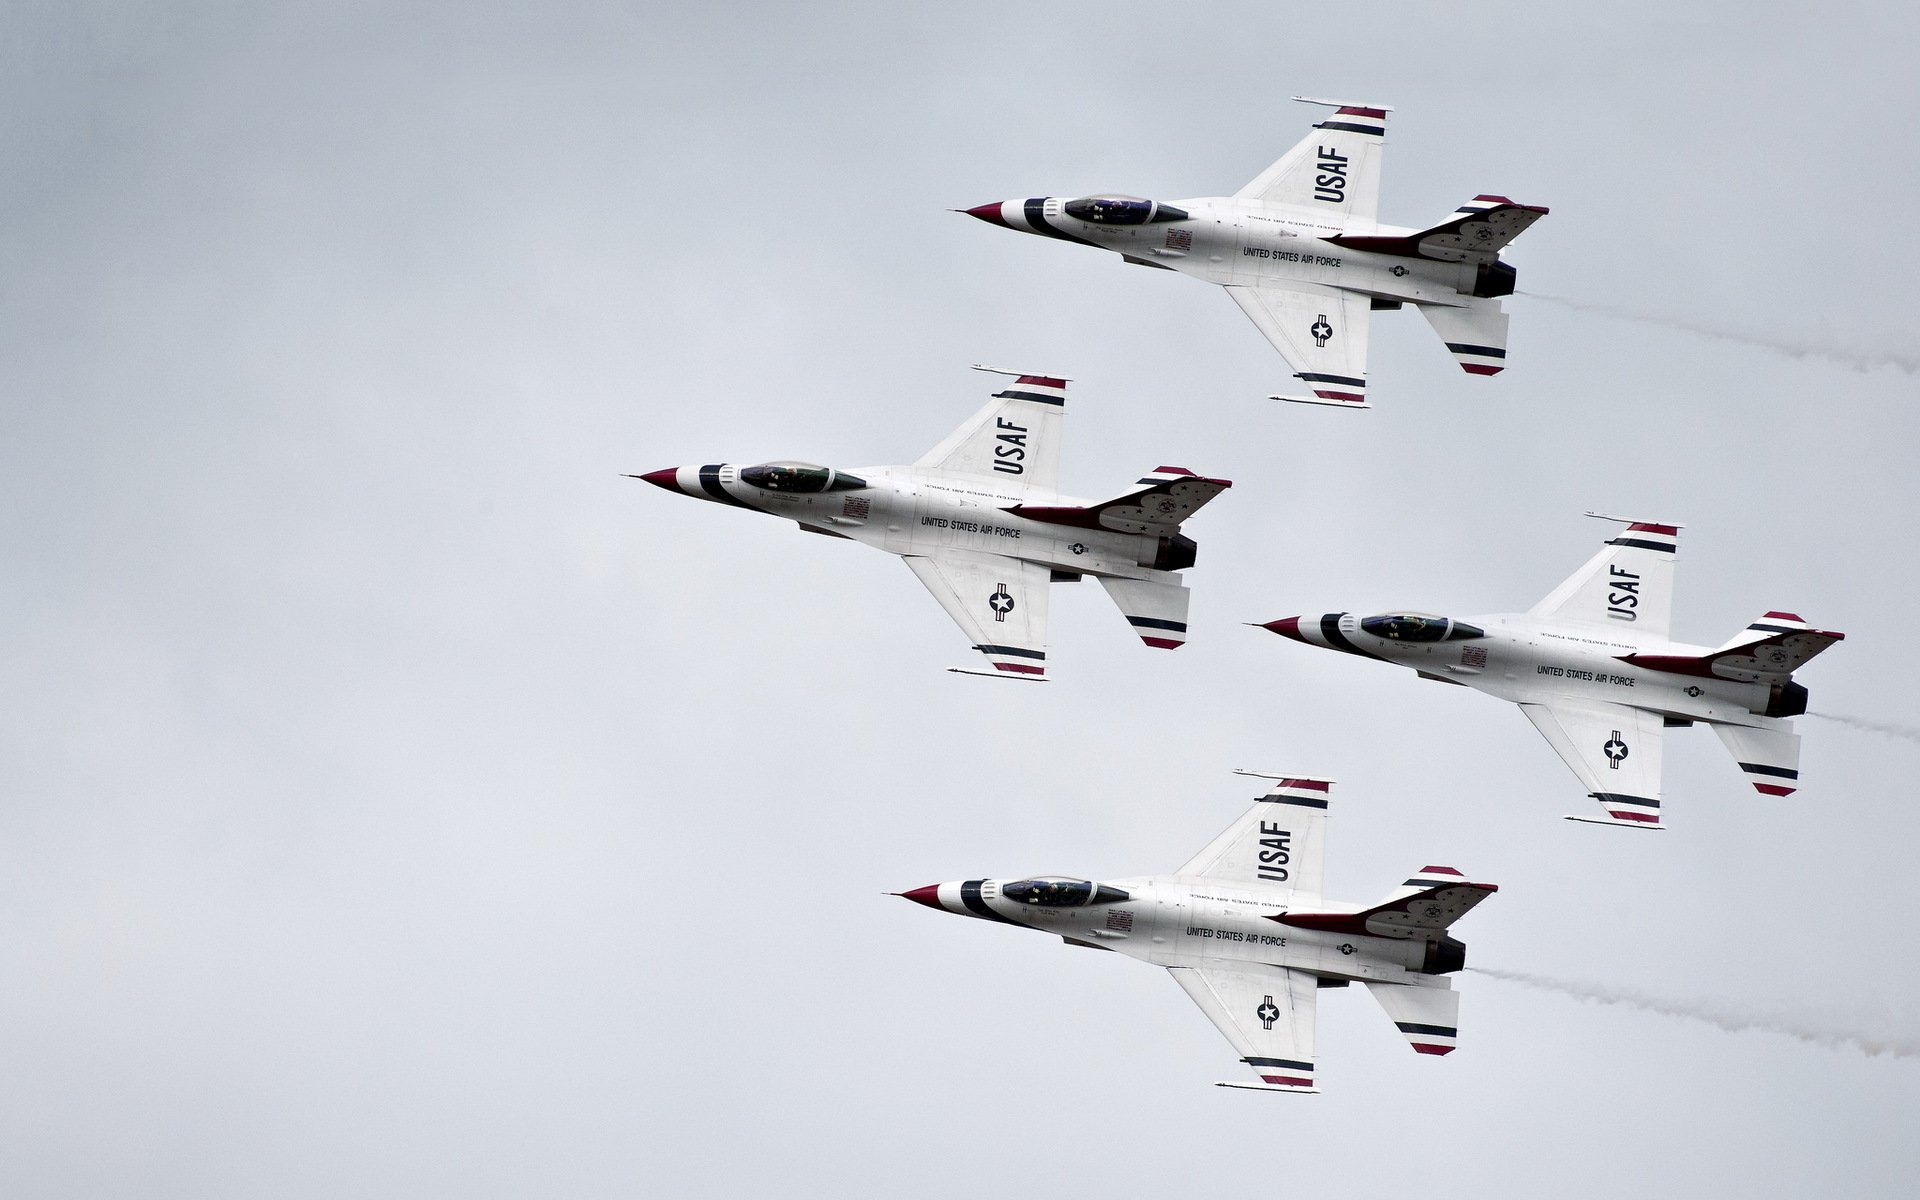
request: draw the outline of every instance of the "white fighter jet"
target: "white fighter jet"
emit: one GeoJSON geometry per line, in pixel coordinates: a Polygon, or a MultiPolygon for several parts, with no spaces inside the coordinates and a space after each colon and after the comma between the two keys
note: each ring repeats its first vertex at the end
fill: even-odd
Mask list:
{"type": "Polygon", "coordinates": [[[1295,97],[1337,109],[1293,149],[1232,196],[1160,202],[1116,194],[1010,200],[959,211],[1006,228],[1114,251],[1130,263],[1171,269],[1224,287],[1284,358],[1309,394],[1278,395],[1274,399],[1365,408],[1369,324],[1372,312],[1415,305],[1466,372],[1489,376],[1504,368],[1509,320],[1498,299],[1514,293],[1516,269],[1500,260],[1499,251],[1549,210],[1490,195],[1479,196],[1426,230],[1379,225],[1376,215],[1387,106],[1295,97]]]}
{"type": "Polygon", "coordinates": [[[1447,929],[1497,887],[1472,881],[1448,866],[1425,866],[1378,903],[1368,906],[1327,902],[1321,892],[1329,780],[1240,772],[1275,781],[1269,794],[1173,874],[1100,881],[1054,876],[941,883],[897,894],[929,907],[1059,935],[1068,945],[1111,950],[1166,968],[1238,1051],[1260,1082],[1221,1082],[1219,1086],[1290,1092],[1316,1092],[1315,1021],[1318,989],[1363,982],[1417,1053],[1443,1056],[1457,1046],[1458,997],[1446,975],[1465,966],[1465,947],[1447,929]]]}
{"type": "Polygon", "coordinates": [[[1063,497],[1056,492],[1066,379],[977,367],[1015,380],[976,414],[913,464],[840,470],[798,462],[666,468],[635,477],[674,492],[791,519],[806,531],[854,540],[900,555],[992,665],[992,672],[954,668],[961,673],[1044,680],[1049,584],[1096,577],[1146,645],[1174,650],[1186,641],[1189,592],[1178,572],[1196,562],[1196,544],[1181,532],[1182,522],[1232,484],[1162,465],[1113,498],[1096,502],[1063,497]]]}
{"type": "Polygon", "coordinates": [[[1797,789],[1799,738],[1788,719],[1805,713],[1809,694],[1791,673],[1845,635],[1816,629],[1792,613],[1769,611],[1717,649],[1672,642],[1667,639],[1679,526],[1588,513],[1628,528],[1527,613],[1472,617],[1464,621],[1415,612],[1329,613],[1317,619],[1283,618],[1263,627],[1294,640],[1413,668],[1424,679],[1461,684],[1516,703],[1600,803],[1606,817],[1570,816],[1569,820],[1660,829],[1663,731],[1700,722],[1711,725],[1758,793],[1783,798],[1797,789]]]}

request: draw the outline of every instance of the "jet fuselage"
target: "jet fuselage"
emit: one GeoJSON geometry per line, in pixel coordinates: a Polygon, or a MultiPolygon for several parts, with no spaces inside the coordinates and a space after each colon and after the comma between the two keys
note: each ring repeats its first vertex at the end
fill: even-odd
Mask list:
{"type": "Polygon", "coordinates": [[[1805,709],[1803,690],[1796,701],[1788,688],[1778,697],[1767,684],[1654,670],[1625,660],[1628,655],[1691,657],[1711,653],[1710,649],[1655,639],[1639,639],[1598,626],[1546,623],[1522,614],[1482,615],[1451,623],[1443,639],[1425,640],[1383,635],[1363,628],[1363,623],[1408,618],[1418,621],[1443,620],[1406,613],[1364,617],[1351,613],[1330,613],[1317,618],[1288,618],[1267,624],[1267,629],[1298,641],[1412,668],[1426,678],[1461,684],[1518,704],[1550,697],[1586,698],[1655,712],[1674,722],[1699,721],[1767,728],[1805,709]]]}
{"type": "Polygon", "coordinates": [[[919,555],[950,549],[981,551],[1045,565],[1061,574],[1153,579],[1194,564],[1194,543],[1183,536],[1165,538],[1039,521],[1006,510],[1018,505],[1080,506],[1086,502],[1014,483],[994,488],[974,479],[887,465],[834,473],[830,490],[803,492],[755,486],[741,478],[743,468],[729,464],[665,469],[641,476],[650,483],[695,497],[788,518],[808,530],[858,541],[897,555],[919,555]],[[840,486],[850,479],[858,486],[840,486]]]}
{"type": "MultiPolygon", "coordinates": [[[[936,884],[901,894],[906,898],[946,912],[1017,925],[1062,937],[1067,943],[1115,951],[1162,967],[1230,967],[1237,964],[1262,964],[1310,973],[1336,986],[1354,980],[1420,985],[1420,976],[1459,968],[1464,958],[1445,964],[1429,962],[1461,944],[1332,932],[1290,926],[1271,919],[1289,910],[1261,887],[1168,876],[1150,876],[1099,882],[1092,887],[1121,893],[1120,899],[1103,902],[1098,890],[1086,904],[1055,904],[1017,901],[1004,893],[1041,880],[974,880],[936,884]]],[[[1315,901],[1315,912],[1359,910],[1315,901]]]]}
{"type": "MultiPolygon", "coordinates": [[[[1465,262],[1444,262],[1343,247],[1324,239],[1356,231],[1335,223],[1317,222],[1295,210],[1257,200],[1217,197],[1183,200],[1156,206],[1153,220],[1121,224],[1075,218],[1066,212],[1067,200],[1050,197],[978,206],[965,211],[985,221],[1021,231],[1109,250],[1141,265],[1164,267],[1221,286],[1251,286],[1279,282],[1316,284],[1364,294],[1388,308],[1404,303],[1459,306],[1467,296],[1496,297],[1511,294],[1514,272],[1497,262],[1485,270],[1465,262]]],[[[1418,230],[1380,226],[1364,230],[1368,235],[1405,238],[1418,230]]]]}

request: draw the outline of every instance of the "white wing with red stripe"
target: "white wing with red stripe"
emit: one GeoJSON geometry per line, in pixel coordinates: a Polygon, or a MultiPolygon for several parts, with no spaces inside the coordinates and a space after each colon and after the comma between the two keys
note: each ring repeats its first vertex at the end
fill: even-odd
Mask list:
{"type": "Polygon", "coordinates": [[[1580,779],[1607,814],[1606,818],[1576,817],[1570,818],[1659,829],[1664,722],[1660,714],[1600,701],[1558,699],[1548,704],[1520,703],[1521,710],[1580,779]]]}
{"type": "Polygon", "coordinates": [[[1257,200],[1291,209],[1312,221],[1348,228],[1372,228],[1376,223],[1387,106],[1294,97],[1302,102],[1333,106],[1337,111],[1315,125],[1309,135],[1235,194],[1235,198],[1257,200]]]}
{"type": "Polygon", "coordinates": [[[1172,967],[1169,972],[1227,1039],[1261,1082],[1255,1083],[1223,1082],[1222,1086],[1305,1093],[1316,1092],[1314,1054],[1317,982],[1313,974],[1251,964],[1233,969],[1172,967]]]}
{"type": "Polygon", "coordinates": [[[1321,896],[1327,809],[1331,781],[1301,776],[1283,776],[1244,771],[1238,773],[1274,780],[1271,791],[1174,873],[1179,877],[1212,879],[1233,883],[1257,883],[1283,893],[1272,897],[1277,906],[1315,902],[1321,896]]]}
{"type": "Polygon", "coordinates": [[[905,556],[903,560],[990,662],[996,672],[1011,676],[1044,679],[1050,571],[1044,566],[978,551],[942,550],[934,554],[905,556]]]}
{"type": "MultiPolygon", "coordinates": [[[[1627,529],[1607,542],[1599,552],[1531,610],[1527,615],[1606,628],[1624,635],[1630,631],[1640,637],[1667,637],[1669,627],[1679,525],[1627,520],[1627,529]]],[[[1626,520],[1595,513],[1586,514],[1608,520],[1626,520]]]]}
{"type": "Polygon", "coordinates": [[[1305,387],[1305,393],[1277,396],[1273,398],[1348,407],[1366,407],[1368,341],[1372,301],[1366,296],[1322,285],[1269,283],[1256,286],[1231,285],[1224,288],[1282,356],[1305,387]]]}
{"type": "Polygon", "coordinates": [[[920,469],[1026,485],[1038,490],[1057,491],[1058,466],[1067,379],[1008,371],[976,365],[975,369],[1012,377],[1013,382],[994,394],[990,401],[944,440],[915,463],[920,469]]]}

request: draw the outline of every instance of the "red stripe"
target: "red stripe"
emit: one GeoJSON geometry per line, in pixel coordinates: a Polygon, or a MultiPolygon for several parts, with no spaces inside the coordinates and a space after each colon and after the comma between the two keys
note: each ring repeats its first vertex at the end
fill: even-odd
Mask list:
{"type": "Polygon", "coordinates": [[[1330,791],[1330,784],[1324,781],[1294,778],[1287,778],[1279,781],[1280,786],[1300,790],[1326,792],[1330,791]]]}
{"type": "Polygon", "coordinates": [[[1147,637],[1143,635],[1142,640],[1146,645],[1157,648],[1176,649],[1185,644],[1183,641],[1157,637],[1147,637]]]}
{"type": "Polygon", "coordinates": [[[1454,1046],[1445,1046],[1434,1044],[1412,1043],[1414,1049],[1421,1054],[1444,1055],[1458,1048],[1454,1046]]]}
{"type": "Polygon", "coordinates": [[[993,662],[994,667],[999,670],[1033,674],[1043,674],[1045,668],[1026,664],[1003,662],[993,662]]]}
{"type": "Polygon", "coordinates": [[[1386,117],[1385,110],[1356,107],[1340,107],[1335,115],[1345,115],[1366,117],[1384,121],[1386,117]]]}
{"type": "Polygon", "coordinates": [[[1455,869],[1449,867],[1429,865],[1422,868],[1421,874],[1442,874],[1464,877],[1462,873],[1455,869]]]}
{"type": "Polygon", "coordinates": [[[1645,532],[1669,536],[1677,536],[1677,527],[1646,523],[1633,523],[1629,525],[1629,531],[1645,532]]]}
{"type": "Polygon", "coordinates": [[[1506,196],[1482,194],[1474,198],[1475,202],[1488,202],[1509,205],[1516,203],[1506,196]]]}
{"type": "Polygon", "coordinates": [[[1461,366],[1466,372],[1481,375],[1490,375],[1497,374],[1505,368],[1501,365],[1492,365],[1462,362],[1461,366]]]}
{"type": "Polygon", "coordinates": [[[1312,1087],[1312,1080],[1293,1077],[1262,1075],[1261,1078],[1268,1083],[1289,1086],[1312,1087]]]}
{"type": "Polygon", "coordinates": [[[1761,793],[1766,795],[1783,797],[1792,794],[1796,788],[1774,784],[1754,782],[1753,786],[1761,793]]]}
{"type": "Polygon", "coordinates": [[[1365,402],[1364,394],[1323,390],[1315,389],[1315,394],[1321,398],[1358,402],[1365,402]]]}
{"type": "Polygon", "coordinates": [[[1057,378],[1022,375],[1017,379],[1017,383],[1030,385],[1064,389],[1066,385],[1065,381],[1057,378]]]}
{"type": "Polygon", "coordinates": [[[1790,620],[1801,623],[1805,623],[1803,619],[1799,615],[1790,613],[1771,611],[1763,615],[1768,619],[1781,619],[1790,620]]]}
{"type": "Polygon", "coordinates": [[[1636,812],[1609,810],[1609,815],[1617,819],[1623,819],[1649,823],[1658,823],[1658,815],[1651,815],[1636,812]]]}

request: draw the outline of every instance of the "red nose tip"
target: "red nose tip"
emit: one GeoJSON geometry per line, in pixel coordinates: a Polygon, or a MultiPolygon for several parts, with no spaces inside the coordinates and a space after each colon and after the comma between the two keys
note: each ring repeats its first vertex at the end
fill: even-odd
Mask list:
{"type": "Polygon", "coordinates": [[[938,885],[928,885],[905,892],[895,894],[923,905],[938,909],[942,908],[938,898],[938,885]]]}
{"type": "Polygon", "coordinates": [[[1010,227],[1002,214],[1002,203],[983,204],[964,210],[966,214],[987,222],[1005,227],[1010,227]]]}
{"type": "Polygon", "coordinates": [[[1263,627],[1274,633],[1299,641],[1305,641],[1299,629],[1300,618],[1296,616],[1277,620],[1267,623],[1263,627]]]}
{"type": "Polygon", "coordinates": [[[640,475],[636,477],[666,490],[680,491],[677,484],[677,468],[665,468],[640,475]]]}

